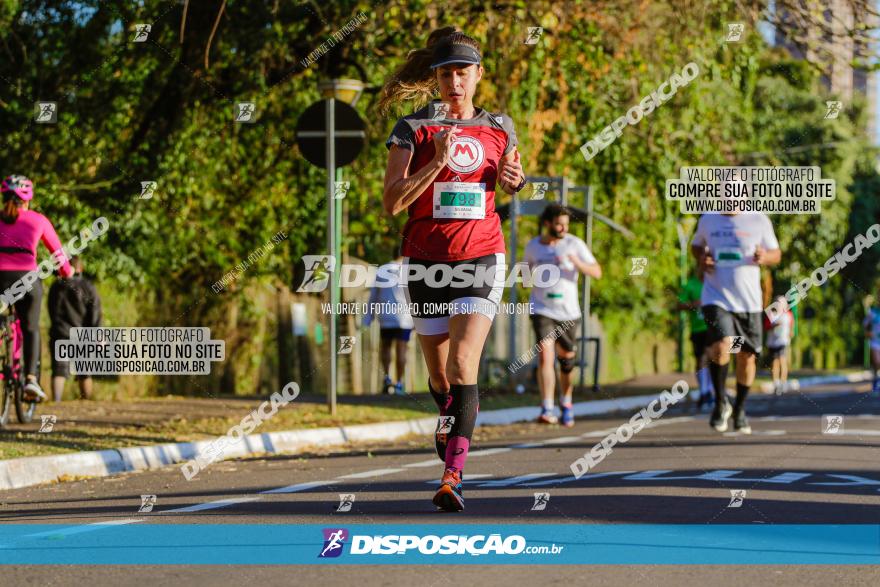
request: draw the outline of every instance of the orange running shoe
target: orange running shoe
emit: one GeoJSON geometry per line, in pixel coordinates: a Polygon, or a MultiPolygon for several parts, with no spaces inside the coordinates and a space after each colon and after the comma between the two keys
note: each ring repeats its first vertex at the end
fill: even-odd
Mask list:
{"type": "Polygon", "coordinates": [[[464,502],[462,490],[461,472],[451,468],[445,470],[438,490],[433,499],[434,505],[444,511],[455,512],[464,510],[464,502]]]}

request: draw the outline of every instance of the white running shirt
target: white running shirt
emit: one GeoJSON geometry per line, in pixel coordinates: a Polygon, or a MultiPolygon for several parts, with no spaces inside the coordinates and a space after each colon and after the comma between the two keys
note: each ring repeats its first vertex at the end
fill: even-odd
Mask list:
{"type": "Polygon", "coordinates": [[[563,238],[558,240],[553,245],[541,243],[541,237],[532,238],[526,246],[524,256],[531,270],[539,265],[546,264],[558,265],[560,272],[560,279],[555,285],[548,287],[533,287],[530,296],[533,313],[545,316],[557,321],[573,320],[581,317],[581,310],[578,298],[578,270],[571,261],[566,258],[571,253],[589,264],[597,264],[596,260],[583,240],[567,233],[563,238]]]}
{"type": "Polygon", "coordinates": [[[880,307],[871,307],[863,322],[864,327],[870,326],[871,333],[870,336],[870,345],[872,349],[880,349],[880,307]]]}
{"type": "Polygon", "coordinates": [[[705,274],[701,300],[701,306],[716,305],[730,312],[741,313],[763,312],[760,279],[760,267],[752,259],[759,244],[767,251],[778,249],[779,245],[768,217],[761,213],[745,213],[732,216],[717,214],[705,214],[700,218],[692,245],[697,246],[708,246],[715,263],[715,271],[705,274]]]}
{"type": "Polygon", "coordinates": [[[791,311],[787,310],[771,322],[771,326],[767,333],[766,347],[771,348],[778,348],[787,346],[791,343],[791,338],[794,322],[793,316],[791,311]]]}

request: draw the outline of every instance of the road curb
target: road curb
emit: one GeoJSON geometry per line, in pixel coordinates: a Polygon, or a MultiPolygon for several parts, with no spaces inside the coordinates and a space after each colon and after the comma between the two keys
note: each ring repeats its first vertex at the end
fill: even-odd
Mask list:
{"type": "MultiPolygon", "coordinates": [[[[155,469],[188,462],[210,446],[212,440],[124,448],[5,460],[0,462],[0,490],[20,488],[77,477],[103,477],[121,473],[155,469]]],[[[293,430],[249,435],[237,443],[227,445],[222,456],[224,460],[264,454],[294,453],[313,446],[336,446],[355,441],[391,440],[411,434],[432,434],[436,424],[436,417],[426,417],[421,419],[303,430],[293,430]]],[[[573,407],[577,416],[601,415],[640,408],[658,396],[653,394],[575,403],[573,407]]],[[[519,407],[478,413],[477,425],[505,425],[534,420],[539,407],[519,407]]],[[[819,376],[790,381],[787,391],[831,383],[859,382],[869,380],[871,373],[866,371],[849,375],[819,376]]]]}
{"type": "MultiPolygon", "coordinates": [[[[212,440],[124,448],[5,460],[0,462],[0,490],[26,487],[73,477],[103,477],[120,473],[156,469],[186,462],[194,458],[201,452],[206,453],[212,440]]],[[[359,441],[394,439],[414,433],[426,435],[434,431],[436,417],[411,420],[315,429],[283,431],[250,435],[235,443],[228,444],[223,451],[223,460],[265,454],[294,453],[313,446],[334,446],[359,441]]]]}
{"type": "MultiPolygon", "coordinates": [[[[841,383],[858,383],[871,381],[873,376],[871,371],[866,370],[858,372],[844,375],[832,375],[807,377],[788,381],[783,386],[782,392],[797,391],[804,388],[822,385],[841,383]]],[[[766,382],[761,385],[761,392],[769,393],[773,391],[772,383],[766,382]]]]}

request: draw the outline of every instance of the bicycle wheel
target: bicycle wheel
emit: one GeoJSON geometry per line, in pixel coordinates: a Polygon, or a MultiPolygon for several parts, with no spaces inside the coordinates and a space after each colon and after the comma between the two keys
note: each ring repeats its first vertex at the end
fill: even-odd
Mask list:
{"type": "Polygon", "coordinates": [[[9,345],[7,343],[7,334],[5,330],[0,332],[0,364],[0,399],[0,428],[4,428],[9,421],[11,409],[14,399],[15,389],[11,382],[12,371],[10,365],[9,345]]]}
{"type": "Polygon", "coordinates": [[[28,402],[23,399],[23,386],[21,380],[13,380],[13,384],[15,388],[15,393],[14,391],[16,414],[20,423],[30,423],[33,419],[37,403],[38,402],[28,402]]]}
{"type": "Polygon", "coordinates": [[[10,413],[14,395],[14,387],[9,384],[9,379],[4,377],[4,379],[0,385],[0,428],[5,428],[9,421],[10,413]]]}

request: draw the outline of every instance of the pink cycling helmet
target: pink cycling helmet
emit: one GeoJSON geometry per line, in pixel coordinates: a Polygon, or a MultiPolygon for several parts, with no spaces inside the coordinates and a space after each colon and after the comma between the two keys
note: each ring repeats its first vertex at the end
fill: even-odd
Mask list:
{"type": "Polygon", "coordinates": [[[16,194],[19,198],[25,201],[30,201],[33,197],[33,182],[24,176],[18,175],[10,175],[4,179],[0,188],[0,193],[7,193],[11,192],[16,194]]]}

